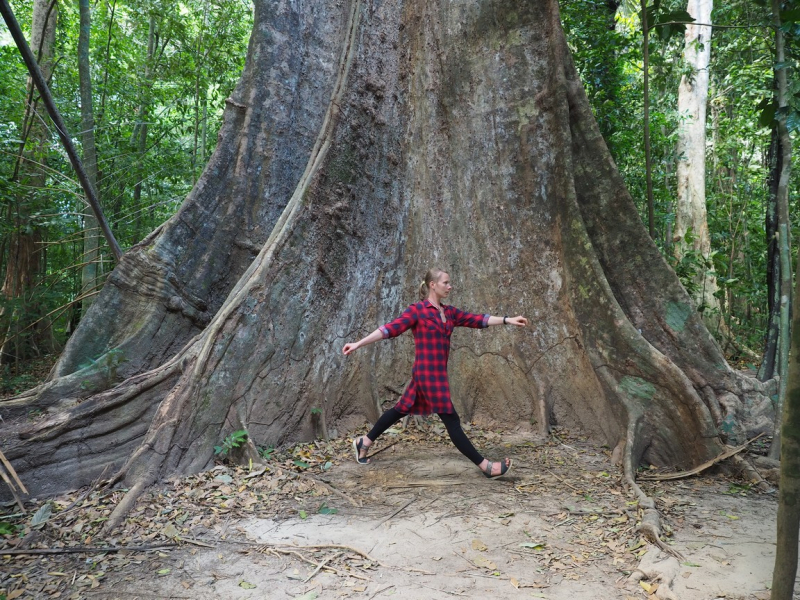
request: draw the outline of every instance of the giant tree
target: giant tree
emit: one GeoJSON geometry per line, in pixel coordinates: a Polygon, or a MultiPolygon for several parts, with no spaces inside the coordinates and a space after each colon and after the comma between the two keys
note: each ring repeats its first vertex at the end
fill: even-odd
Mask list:
{"type": "Polygon", "coordinates": [[[343,359],[341,345],[397,314],[413,297],[420,274],[433,264],[447,270],[460,289],[453,302],[468,309],[529,316],[533,324],[523,335],[455,337],[452,356],[456,405],[465,416],[487,415],[507,424],[531,420],[544,435],[554,422],[579,425],[621,452],[628,482],[640,462],[689,468],[717,454],[723,443],[771,426],[770,385],[742,377],[728,366],[683,288],[644,229],[598,129],[564,39],[556,0],[407,1],[258,0],[245,71],[227,106],[217,148],[177,215],[127,252],[66,347],[48,383],[0,405],[5,418],[3,450],[34,494],[85,484],[111,464],[130,490],[108,522],[113,526],[145,486],[168,474],[196,471],[213,461],[213,445],[233,430],[246,428],[255,444],[276,444],[311,436],[311,409],[323,409],[329,423],[357,414],[375,418],[378,404],[393,397],[412,357],[409,339],[373,346],[359,356],[343,359]],[[46,414],[32,423],[23,417],[34,407],[46,414]]]}

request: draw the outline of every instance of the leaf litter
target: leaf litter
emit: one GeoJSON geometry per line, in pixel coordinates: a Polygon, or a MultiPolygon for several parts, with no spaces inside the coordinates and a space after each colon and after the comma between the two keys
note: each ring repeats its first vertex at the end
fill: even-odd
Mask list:
{"type": "MultiPolygon", "coordinates": [[[[28,515],[15,514],[16,506],[0,508],[0,598],[85,598],[105,590],[112,596],[120,584],[133,588],[140,579],[172,581],[188,592],[203,579],[185,565],[199,552],[215,552],[220,564],[244,555],[279,569],[275,575],[298,586],[293,597],[310,599],[318,594],[313,582],[323,574],[336,578],[343,595],[366,593],[386,569],[402,569],[434,575],[426,570],[381,563],[362,549],[345,544],[313,545],[253,542],[245,524],[259,518],[278,522],[321,514],[335,519],[393,510],[377,524],[385,527],[408,512],[407,506],[439,506],[433,523],[458,516],[480,517],[501,528],[534,514],[541,522],[535,531],[524,530],[501,546],[472,535],[455,552],[469,576],[503,580],[515,588],[547,589],[565,580],[583,580],[592,565],[605,570],[621,588],[649,546],[635,529],[641,516],[639,506],[620,483],[620,475],[609,463],[609,452],[562,428],[545,442],[505,442],[502,434],[464,425],[476,445],[515,456],[517,476],[483,491],[501,511],[476,515],[487,502],[478,504],[461,501],[470,491],[460,486],[441,486],[439,479],[413,480],[414,472],[373,471],[368,491],[357,493],[349,439],[304,443],[271,452],[265,466],[238,467],[221,463],[199,474],[171,478],[142,496],[120,528],[107,534],[101,528],[125,491],[87,488],[44,501],[29,500],[28,515]],[[525,577],[508,573],[509,561],[523,561],[525,577]],[[413,498],[391,504],[393,495],[416,494],[413,498]]],[[[451,444],[439,422],[422,419],[413,427],[392,430],[379,443],[436,454],[451,444]]],[[[649,484],[664,519],[667,536],[697,505],[663,491],[686,484],[649,484]]],[[[234,582],[242,592],[264,593],[260,583],[239,575],[234,582]]],[[[228,577],[219,570],[202,574],[212,582],[228,577]]],[[[739,518],[730,511],[717,511],[718,518],[729,521],[739,518]]]]}

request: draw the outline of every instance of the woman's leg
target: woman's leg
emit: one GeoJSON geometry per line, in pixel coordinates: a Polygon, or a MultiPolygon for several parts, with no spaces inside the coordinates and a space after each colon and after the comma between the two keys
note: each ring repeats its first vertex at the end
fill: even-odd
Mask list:
{"type": "Polygon", "coordinates": [[[442,412],[439,416],[443,422],[447,430],[451,440],[458,450],[475,464],[480,465],[484,460],[483,456],[478,452],[467,437],[461,426],[458,414],[454,413],[446,414],[442,412]]]}
{"type": "Polygon", "coordinates": [[[360,438],[354,439],[354,446],[357,452],[357,461],[363,464],[369,448],[374,441],[390,427],[401,419],[406,415],[393,407],[384,412],[383,414],[374,425],[370,432],[360,438]]]}
{"type": "Polygon", "coordinates": [[[474,447],[466,435],[461,426],[459,416],[455,413],[447,414],[443,413],[438,415],[445,425],[451,440],[459,451],[463,454],[475,464],[489,477],[496,477],[505,473],[511,466],[511,460],[507,458],[502,462],[490,462],[481,455],[474,447]]]}

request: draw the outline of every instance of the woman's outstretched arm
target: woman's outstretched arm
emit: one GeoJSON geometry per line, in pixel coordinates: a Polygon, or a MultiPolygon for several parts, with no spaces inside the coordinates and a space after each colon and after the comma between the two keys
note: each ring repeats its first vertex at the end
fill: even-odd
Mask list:
{"type": "Polygon", "coordinates": [[[356,342],[352,343],[347,343],[343,348],[343,353],[347,355],[359,348],[368,345],[384,338],[384,336],[380,328],[375,330],[367,336],[356,342]]]}
{"type": "Polygon", "coordinates": [[[514,325],[518,326],[523,327],[527,326],[528,322],[527,318],[522,316],[508,317],[490,316],[488,320],[488,326],[499,325],[514,325]]]}

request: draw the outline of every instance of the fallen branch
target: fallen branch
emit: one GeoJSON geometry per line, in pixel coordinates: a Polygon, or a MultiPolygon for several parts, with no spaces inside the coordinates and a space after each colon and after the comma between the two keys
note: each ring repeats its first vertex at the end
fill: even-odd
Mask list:
{"type": "Polygon", "coordinates": [[[0,556],[13,555],[53,555],[79,553],[105,553],[128,552],[139,552],[159,550],[177,547],[178,543],[168,543],[159,545],[143,546],[98,547],[81,546],[77,547],[55,548],[25,549],[0,550],[0,556]]]}
{"type": "Polygon", "coordinates": [[[638,476],[638,479],[644,481],[660,481],[680,479],[695,475],[720,462],[737,454],[747,448],[750,444],[764,435],[764,433],[762,433],[740,446],[729,448],[725,451],[716,457],[690,470],[673,473],[647,475],[646,473],[638,476]]]}
{"type": "Polygon", "coordinates": [[[7,485],[13,496],[15,501],[23,513],[26,513],[23,501],[18,494],[17,487],[25,494],[29,494],[13,467],[0,450],[0,476],[7,485]],[[16,487],[13,483],[16,482],[16,487]]]}

